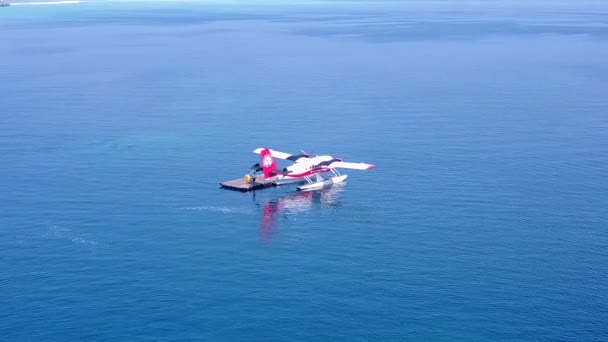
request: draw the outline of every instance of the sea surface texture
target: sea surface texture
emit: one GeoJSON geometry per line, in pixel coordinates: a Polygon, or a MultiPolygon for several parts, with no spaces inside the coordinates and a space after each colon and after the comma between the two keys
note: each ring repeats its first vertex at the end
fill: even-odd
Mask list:
{"type": "Polygon", "coordinates": [[[87,2],[57,5],[17,5],[0,9],[0,336],[3,341],[112,341],[163,340],[254,341],[608,341],[608,3],[601,1],[305,1],[289,2],[87,2]],[[251,151],[264,146],[291,153],[329,154],[351,161],[377,164],[373,171],[351,170],[346,185],[309,193],[298,193],[292,185],[243,194],[219,188],[219,182],[242,177],[260,157],[251,151]]]}

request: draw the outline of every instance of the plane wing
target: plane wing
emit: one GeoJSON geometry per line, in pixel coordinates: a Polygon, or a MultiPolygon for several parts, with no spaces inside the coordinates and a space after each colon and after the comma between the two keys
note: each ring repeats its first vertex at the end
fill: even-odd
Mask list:
{"type": "MultiPolygon", "coordinates": [[[[310,156],[307,154],[294,155],[274,150],[270,149],[269,149],[271,153],[272,157],[285,160],[289,160],[295,162],[301,158],[307,158],[310,156]]],[[[258,148],[253,151],[253,153],[260,154],[263,149],[264,151],[264,148],[258,148]]]]}
{"type": "Polygon", "coordinates": [[[336,161],[328,165],[331,168],[344,168],[360,170],[368,170],[372,169],[376,167],[377,166],[373,164],[361,163],[357,163],[338,161],[336,161]]]}

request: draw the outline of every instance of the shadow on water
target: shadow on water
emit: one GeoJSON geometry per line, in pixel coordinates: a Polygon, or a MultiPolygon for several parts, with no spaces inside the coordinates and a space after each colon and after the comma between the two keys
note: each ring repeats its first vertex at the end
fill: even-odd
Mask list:
{"type": "Polygon", "coordinates": [[[266,201],[263,205],[260,206],[261,210],[259,232],[261,241],[267,243],[271,241],[272,237],[277,230],[280,219],[289,219],[296,215],[306,214],[309,215],[314,215],[313,211],[321,210],[322,211],[330,211],[340,207],[340,195],[343,190],[344,183],[340,183],[317,191],[299,192],[290,193],[286,195],[266,201]]]}

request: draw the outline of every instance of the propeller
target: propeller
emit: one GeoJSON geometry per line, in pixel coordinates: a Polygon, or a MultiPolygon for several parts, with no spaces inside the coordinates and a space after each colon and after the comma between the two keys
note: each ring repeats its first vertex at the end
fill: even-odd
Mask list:
{"type": "Polygon", "coordinates": [[[294,162],[303,157],[309,158],[307,157],[311,156],[307,153],[301,150],[302,154],[296,155],[291,155],[286,159],[294,162]]]}

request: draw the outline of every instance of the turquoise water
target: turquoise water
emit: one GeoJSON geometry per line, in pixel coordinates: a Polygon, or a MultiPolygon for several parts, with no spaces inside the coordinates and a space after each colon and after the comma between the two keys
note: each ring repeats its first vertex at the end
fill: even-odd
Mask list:
{"type": "Polygon", "coordinates": [[[50,6],[17,6],[0,9],[0,159],[0,308],[0,336],[10,341],[139,340],[338,340],[425,341],[560,340],[603,341],[608,340],[608,97],[608,5],[598,2],[525,4],[521,2],[492,3],[303,1],[296,3],[90,3],[50,6]],[[347,184],[314,193],[297,193],[289,186],[244,194],[218,189],[219,181],[242,177],[257,160],[251,150],[265,146],[292,153],[304,150],[378,165],[372,172],[350,171],[347,184]]]}

